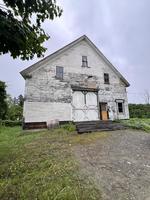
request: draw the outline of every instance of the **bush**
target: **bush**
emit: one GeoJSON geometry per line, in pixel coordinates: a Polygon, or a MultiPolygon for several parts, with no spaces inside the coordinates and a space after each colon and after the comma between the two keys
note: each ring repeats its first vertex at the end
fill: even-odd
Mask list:
{"type": "Polygon", "coordinates": [[[130,118],[150,118],[150,104],[129,104],[129,108],[130,118]]]}
{"type": "Polygon", "coordinates": [[[13,127],[16,126],[21,126],[22,125],[22,121],[18,121],[6,120],[0,120],[0,125],[3,126],[13,127]]]}
{"type": "Polygon", "coordinates": [[[69,132],[72,132],[76,130],[76,129],[75,125],[71,122],[70,122],[68,123],[67,123],[63,125],[61,125],[61,127],[69,132]]]}

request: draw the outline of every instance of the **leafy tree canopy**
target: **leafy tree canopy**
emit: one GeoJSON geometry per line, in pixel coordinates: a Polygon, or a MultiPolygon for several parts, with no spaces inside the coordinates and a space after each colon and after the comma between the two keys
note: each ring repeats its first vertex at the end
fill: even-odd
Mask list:
{"type": "Polygon", "coordinates": [[[7,96],[7,102],[8,110],[7,108],[6,118],[7,120],[11,120],[15,121],[18,120],[22,120],[23,111],[23,107],[24,99],[22,95],[19,95],[17,99],[16,97],[12,98],[8,93],[7,96]]]}
{"type": "Polygon", "coordinates": [[[47,49],[42,46],[43,42],[49,39],[49,37],[41,27],[41,23],[46,19],[52,20],[56,17],[60,17],[62,13],[62,9],[57,5],[56,0],[3,0],[2,5],[0,2],[0,54],[4,54],[9,52],[13,58],[19,57],[23,60],[28,60],[33,58],[35,54],[40,58],[47,49]]]}
{"type": "Polygon", "coordinates": [[[18,97],[18,105],[22,107],[23,107],[24,101],[24,97],[20,94],[18,97]]]}

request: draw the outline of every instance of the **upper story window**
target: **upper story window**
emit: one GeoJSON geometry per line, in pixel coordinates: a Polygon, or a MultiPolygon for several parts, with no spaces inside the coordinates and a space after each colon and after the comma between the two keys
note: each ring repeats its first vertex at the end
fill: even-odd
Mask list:
{"type": "Polygon", "coordinates": [[[82,67],[88,67],[88,63],[87,56],[82,56],[82,67]]]}
{"type": "Polygon", "coordinates": [[[56,78],[61,79],[62,81],[63,78],[64,68],[60,66],[56,66],[56,78]]]}
{"type": "Polygon", "coordinates": [[[104,73],[104,82],[105,84],[109,84],[110,83],[109,80],[109,74],[108,73],[104,73]]]}

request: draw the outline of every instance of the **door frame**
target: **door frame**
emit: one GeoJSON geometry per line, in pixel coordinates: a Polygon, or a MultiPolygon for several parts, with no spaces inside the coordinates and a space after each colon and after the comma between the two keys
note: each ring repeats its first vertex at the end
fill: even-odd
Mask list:
{"type": "MultiPolygon", "coordinates": [[[[101,104],[105,104],[107,107],[108,103],[106,102],[99,102],[99,109],[100,113],[99,111],[100,115],[100,120],[104,120],[102,118],[102,115],[101,104]]],[[[109,113],[107,109],[107,120],[109,120],[109,113]]]]}
{"type": "MultiPolygon", "coordinates": [[[[100,119],[99,104],[99,98],[98,93],[99,89],[97,88],[84,88],[77,86],[75,86],[71,85],[72,93],[72,95],[73,97],[73,93],[77,91],[82,92],[84,95],[85,98],[85,93],[92,92],[94,92],[97,97],[97,107],[98,117],[98,121],[100,119]]],[[[71,101],[71,106],[72,110],[71,115],[72,121],[74,121],[73,116],[73,109],[74,111],[73,106],[71,101]]]]}

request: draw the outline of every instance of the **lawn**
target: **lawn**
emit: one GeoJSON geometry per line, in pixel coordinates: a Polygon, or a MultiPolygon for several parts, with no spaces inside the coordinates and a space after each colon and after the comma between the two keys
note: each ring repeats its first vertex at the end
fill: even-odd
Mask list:
{"type": "Polygon", "coordinates": [[[122,123],[126,126],[130,128],[136,129],[143,130],[150,133],[150,118],[146,118],[148,119],[144,118],[145,119],[140,118],[131,118],[128,120],[121,120],[121,124],[122,123]]]}
{"type": "Polygon", "coordinates": [[[20,127],[15,127],[11,128],[7,127],[0,127],[0,199],[4,200],[9,199],[14,200],[18,199],[23,200],[37,199],[48,200],[88,200],[101,199],[101,193],[91,181],[85,175],[81,173],[77,160],[75,160],[73,153],[73,146],[80,144],[88,144],[93,141],[107,136],[107,133],[98,133],[78,135],[72,128],[62,127],[50,131],[30,132],[23,133],[20,127]]]}

